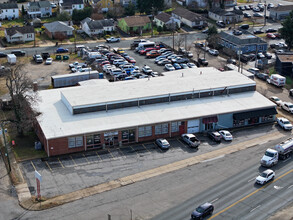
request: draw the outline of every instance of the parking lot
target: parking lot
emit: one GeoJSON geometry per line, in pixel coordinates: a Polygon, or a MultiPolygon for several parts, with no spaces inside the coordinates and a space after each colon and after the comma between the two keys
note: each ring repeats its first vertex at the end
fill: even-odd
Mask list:
{"type": "Polygon", "coordinates": [[[129,145],[118,148],[108,148],[101,150],[93,150],[80,153],[49,158],[44,160],[40,159],[25,161],[20,164],[32,194],[35,194],[36,181],[35,180],[34,171],[37,170],[42,176],[43,180],[41,184],[41,190],[42,196],[49,197],[67,193],[126,176],[147,170],[198,155],[202,154],[247,140],[247,138],[254,138],[270,132],[274,132],[277,130],[284,132],[273,124],[261,127],[253,128],[245,130],[231,131],[234,138],[233,142],[227,142],[223,141],[219,144],[212,141],[204,135],[198,135],[201,143],[198,149],[189,148],[185,143],[183,143],[180,137],[168,139],[171,146],[169,150],[163,151],[153,142],[149,142],[141,144],[129,145]]]}

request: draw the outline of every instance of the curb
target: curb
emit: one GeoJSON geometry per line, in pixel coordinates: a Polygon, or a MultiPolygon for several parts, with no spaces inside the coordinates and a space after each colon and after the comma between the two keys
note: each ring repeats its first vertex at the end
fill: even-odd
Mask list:
{"type": "Polygon", "coordinates": [[[259,144],[261,144],[286,136],[279,132],[275,132],[266,135],[261,138],[258,137],[253,139],[223,148],[200,155],[199,155],[179,161],[134,174],[104,183],[100,184],[76,191],[70,193],[57,196],[38,203],[33,202],[33,198],[21,201],[18,202],[23,208],[28,210],[35,211],[43,210],[55,207],[84,198],[108,191],[125,186],[154,177],[172,172],[186,167],[195,165],[199,163],[219,156],[220,155],[225,155],[235,153],[235,152],[254,147],[259,144]]]}

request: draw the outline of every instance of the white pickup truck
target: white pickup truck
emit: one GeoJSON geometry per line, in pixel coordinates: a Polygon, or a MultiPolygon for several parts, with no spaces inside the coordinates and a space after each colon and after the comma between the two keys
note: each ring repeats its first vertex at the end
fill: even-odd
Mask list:
{"type": "Polygon", "coordinates": [[[109,37],[111,38],[107,38],[106,41],[107,43],[120,42],[121,39],[118,37],[109,37]]]}
{"type": "Polygon", "coordinates": [[[265,154],[262,158],[260,162],[262,166],[269,167],[271,167],[278,163],[278,160],[281,159],[283,160],[287,158],[292,154],[293,150],[293,138],[290,138],[286,140],[275,146],[274,149],[270,149],[270,148],[266,150],[265,154]]]}
{"type": "Polygon", "coordinates": [[[80,63],[76,61],[76,62],[69,64],[69,68],[71,69],[76,68],[80,66],[82,68],[88,67],[87,66],[87,64],[85,63],[80,63]]]}

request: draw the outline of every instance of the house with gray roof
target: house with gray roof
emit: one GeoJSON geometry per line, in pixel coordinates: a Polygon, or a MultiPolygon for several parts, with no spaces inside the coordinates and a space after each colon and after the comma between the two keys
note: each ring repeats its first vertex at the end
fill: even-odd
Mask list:
{"type": "Polygon", "coordinates": [[[55,21],[56,22],[46,23],[43,25],[45,28],[45,33],[52,39],[59,37],[61,35],[62,35],[67,38],[73,36],[74,27],[68,25],[69,22],[55,21]]]}
{"type": "Polygon", "coordinates": [[[27,13],[30,18],[43,17],[47,17],[52,16],[52,9],[51,5],[49,1],[39,1],[37,2],[28,2],[27,7],[27,13]]]}
{"type": "Polygon", "coordinates": [[[270,9],[270,12],[269,17],[273,20],[281,20],[286,18],[293,9],[293,5],[277,5],[279,6],[270,9]]]}
{"type": "Polygon", "coordinates": [[[154,17],[154,22],[157,27],[164,27],[164,26],[168,28],[177,27],[174,25],[178,24],[177,25],[180,29],[181,24],[180,20],[171,16],[170,14],[163,12],[160,13],[154,17]]]}
{"type": "Polygon", "coordinates": [[[176,9],[172,11],[172,16],[180,20],[181,22],[182,23],[192,28],[197,28],[202,27],[206,25],[205,19],[200,15],[190,11],[184,8],[178,7],[176,9]]]}
{"type": "Polygon", "coordinates": [[[1,20],[8,19],[8,20],[15,19],[19,18],[19,11],[17,3],[4,3],[0,4],[0,18],[1,20]]]}
{"type": "Polygon", "coordinates": [[[244,17],[244,15],[242,11],[240,10],[227,11],[223,9],[219,8],[213,8],[209,10],[208,15],[209,18],[216,21],[222,21],[226,23],[227,24],[242,22],[244,17]]]}
{"type": "Polygon", "coordinates": [[[88,17],[89,18],[85,18],[82,22],[81,20],[81,26],[83,31],[90,36],[93,36],[105,33],[106,32],[110,32],[115,30],[114,22],[115,21],[111,19],[95,20],[94,20],[88,17]]]}
{"type": "Polygon", "coordinates": [[[251,33],[247,31],[242,31],[242,35],[235,35],[233,34],[233,30],[229,30],[227,31],[221,31],[220,34],[220,42],[219,42],[224,49],[224,52],[231,54],[236,54],[239,50],[243,54],[262,52],[263,52],[267,50],[267,42],[266,42],[259,37],[258,37],[251,33]]]}
{"type": "Polygon", "coordinates": [[[35,38],[34,27],[32,26],[26,26],[22,27],[16,27],[6,28],[4,31],[6,39],[8,43],[20,42],[24,42],[33,41],[35,38]]]}
{"type": "Polygon", "coordinates": [[[59,7],[60,11],[60,12],[65,11],[69,13],[71,16],[72,14],[74,9],[75,10],[80,10],[84,9],[84,5],[83,0],[64,0],[59,2],[61,6],[59,7]]]}

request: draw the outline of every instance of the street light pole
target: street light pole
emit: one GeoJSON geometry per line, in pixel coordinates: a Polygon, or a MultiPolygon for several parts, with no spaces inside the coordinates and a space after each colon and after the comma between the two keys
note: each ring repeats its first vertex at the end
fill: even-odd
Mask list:
{"type": "Polygon", "coordinates": [[[8,173],[12,172],[11,171],[11,168],[9,156],[8,149],[6,142],[5,132],[4,130],[4,126],[3,126],[5,122],[1,122],[1,128],[3,136],[4,141],[4,145],[6,152],[7,159],[8,163],[8,169],[9,167],[8,173]]]}

